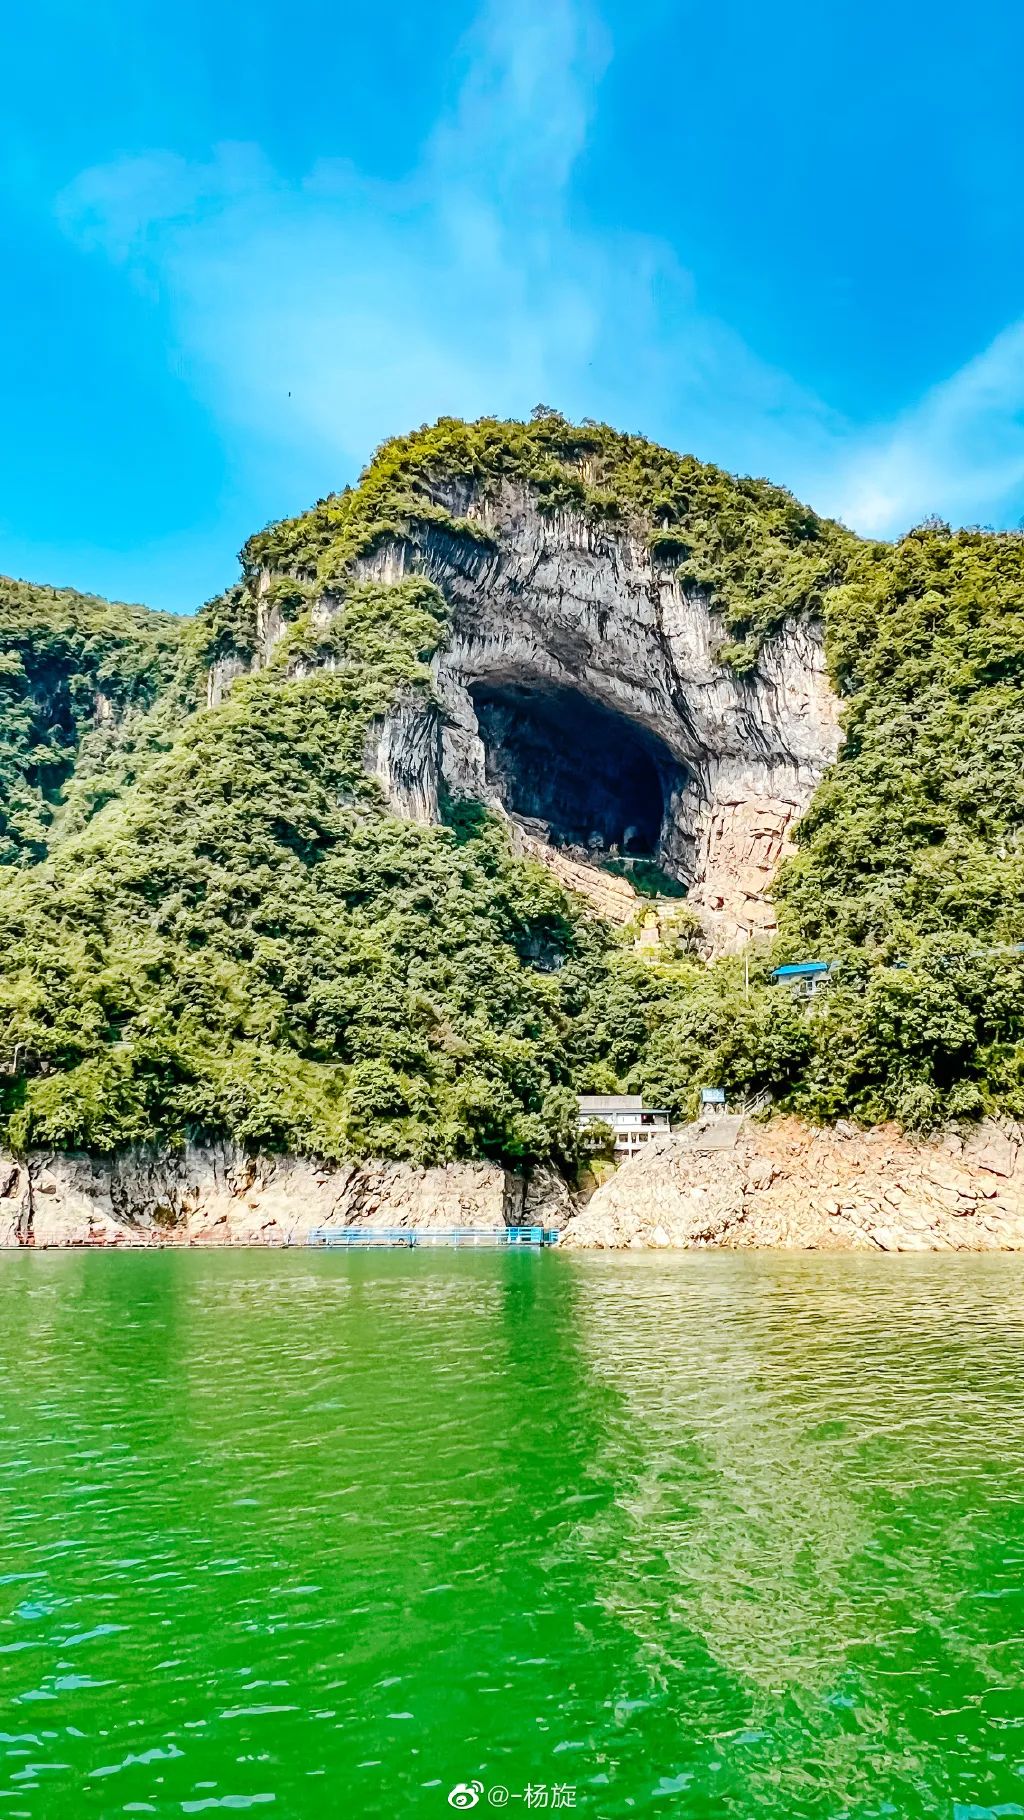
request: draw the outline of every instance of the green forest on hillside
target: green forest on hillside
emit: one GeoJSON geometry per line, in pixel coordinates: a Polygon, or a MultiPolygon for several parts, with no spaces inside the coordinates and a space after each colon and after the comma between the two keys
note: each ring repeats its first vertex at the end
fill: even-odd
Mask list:
{"type": "Polygon", "coordinates": [[[383,446],[358,485],[249,540],[240,583],[187,622],[15,582],[0,584],[0,1133],[9,1145],[97,1149],[223,1133],[251,1145],[343,1156],[575,1158],[575,1091],[633,1087],[684,1114],[702,1082],[819,1117],[894,1118],[913,1128],[997,1108],[1024,1115],[1024,538],[927,524],[893,545],[865,543],[763,481],[739,480],[633,437],[545,412],[530,424],[446,421],[383,446]],[[647,537],[653,555],[717,604],[725,632],[720,658],[742,672],[787,615],[821,616],[833,682],[845,700],[846,745],[816,795],[776,889],[781,930],[769,949],[706,966],[685,953],[652,968],[539,865],[515,857],[500,820],[464,803],[438,828],[393,817],[362,761],[370,723],[402,695],[430,690],[429,656],[445,636],[448,608],[440,592],[416,574],[391,587],[354,578],[355,560],[426,525],[470,548],[488,534],[463,516],[469,497],[509,480],[533,489],[543,511],[572,510],[647,537]],[[237,681],[218,707],[205,707],[205,668],[217,657],[248,660],[256,646],[259,577],[287,628],[267,667],[237,681]],[[768,981],[771,966],[812,951],[834,961],[833,981],[808,1012],[768,981]],[[336,610],[325,624],[311,610],[325,593],[336,610]]]}
{"type": "Polygon", "coordinates": [[[95,779],[94,806],[115,749],[122,755],[130,751],[144,715],[171,680],[183,624],[172,616],[115,604],[71,591],[39,587],[0,577],[0,867],[42,859],[57,822],[66,821],[67,785],[74,775],[80,794],[95,779]]]}

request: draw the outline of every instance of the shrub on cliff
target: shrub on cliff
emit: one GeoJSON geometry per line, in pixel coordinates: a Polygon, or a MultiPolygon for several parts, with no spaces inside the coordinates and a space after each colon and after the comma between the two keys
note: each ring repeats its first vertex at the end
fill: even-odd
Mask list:
{"type": "Polygon", "coordinates": [[[188,623],[16,583],[0,586],[0,1125],[11,1143],[98,1148],[213,1131],[256,1146],[436,1159],[468,1155],[575,1158],[574,1089],[639,1087],[683,1117],[704,1083],[820,1116],[894,1117],[911,1126],[998,1107],[1024,1113],[1024,778],[1024,539],[926,525],[893,546],[864,543],[761,480],[739,480],[643,440],[545,411],[529,424],[446,420],[381,448],[357,486],[249,540],[239,584],[188,623]],[[429,531],[472,573],[490,544],[480,511],[505,484],[531,490],[544,514],[582,513],[596,535],[629,533],[720,610],[724,656],[742,676],[765,638],[790,614],[822,614],[833,678],[845,702],[846,745],[817,792],[778,884],[780,935],[773,951],[705,967],[681,948],[661,967],[636,960],[540,868],[516,859],[504,828],[478,807],[457,806],[446,828],[414,827],[391,816],[365,762],[375,723],[397,700],[430,690],[429,656],[446,635],[447,602],[420,574],[391,587],[355,578],[356,560],[397,539],[415,559],[429,531]],[[829,988],[806,1010],[768,981],[771,962],[812,952],[836,962],[829,988]],[[286,628],[269,665],[205,709],[206,665],[250,663],[269,612],[286,628]]]}
{"type": "Polygon", "coordinates": [[[726,652],[741,670],[749,667],[763,638],[789,615],[821,611],[826,591],[841,575],[857,541],[842,526],[820,518],[785,491],[763,480],[739,479],[705,463],[596,423],[573,425],[558,413],[549,411],[525,424],[485,418],[471,423],[451,418],[381,445],[355,487],[320,501],[311,511],[271,527],[251,538],[242,555],[247,574],[270,569],[329,584],[345,574],[353,560],[393,537],[414,537],[417,521],[448,529],[457,538],[487,542],[487,534],[459,503],[473,493],[480,500],[509,482],[530,491],[543,512],[576,511],[598,523],[623,524],[648,541],[653,554],[689,586],[703,590],[720,611],[731,636],[726,652]]]}
{"type": "Polygon", "coordinates": [[[30,864],[44,856],[62,792],[78,762],[80,777],[96,776],[116,745],[129,746],[142,715],[171,677],[183,626],[175,618],[65,590],[42,587],[0,577],[0,865],[30,864]]]}
{"type": "Polygon", "coordinates": [[[458,830],[418,827],[390,817],[363,760],[371,724],[401,692],[428,687],[422,660],[444,625],[445,603],[427,583],[414,577],[395,588],[359,586],[330,628],[332,669],[296,675],[289,662],[314,634],[300,617],[272,667],[236,685],[221,707],[188,718],[168,752],[157,752],[137,784],[26,878],[0,887],[0,1050],[21,1065],[0,1080],[0,1098],[11,1142],[106,1149],[144,1139],[179,1142],[195,1132],[224,1132],[250,1144],[343,1156],[370,1152],[435,1161],[463,1155],[541,1156],[564,1148],[564,1106],[551,1091],[569,1080],[567,1038],[577,961],[600,939],[544,869],[515,859],[504,832],[487,815],[464,820],[458,830]]]}

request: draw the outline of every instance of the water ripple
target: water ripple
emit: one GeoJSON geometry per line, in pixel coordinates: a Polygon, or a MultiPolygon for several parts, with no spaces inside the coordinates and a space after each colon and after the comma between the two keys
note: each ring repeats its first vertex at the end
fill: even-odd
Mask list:
{"type": "Polygon", "coordinates": [[[445,1814],[454,1783],[573,1789],[577,1811],[597,1816],[673,1812],[704,1820],[871,1820],[883,1815],[969,1820],[1024,1812],[1024,1282],[1018,1259],[726,1257],[159,1255],[0,1257],[0,1817],[175,1815],[268,1806],[292,1820],[334,1815],[445,1814]]]}

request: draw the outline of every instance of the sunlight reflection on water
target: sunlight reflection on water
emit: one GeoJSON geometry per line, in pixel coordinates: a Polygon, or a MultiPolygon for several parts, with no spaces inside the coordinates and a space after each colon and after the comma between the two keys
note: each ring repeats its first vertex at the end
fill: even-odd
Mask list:
{"type": "Polygon", "coordinates": [[[195,1813],[256,1805],[286,1815],[444,1813],[453,1783],[572,1786],[580,1812],[821,1817],[1015,1814],[1024,1802],[1023,1272],[1017,1259],[367,1255],[161,1255],[0,1257],[0,1815],[195,1813]]]}

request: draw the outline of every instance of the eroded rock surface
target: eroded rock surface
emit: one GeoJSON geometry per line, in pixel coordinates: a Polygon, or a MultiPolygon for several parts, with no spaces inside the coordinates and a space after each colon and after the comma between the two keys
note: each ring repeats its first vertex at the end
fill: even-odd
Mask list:
{"type": "MultiPolygon", "coordinates": [[[[542,516],[529,494],[508,486],[497,498],[479,498],[471,485],[437,485],[436,503],[486,529],[487,543],[427,527],[383,544],[359,566],[362,576],[393,583],[409,572],[424,573],[441,588],[452,608],[451,633],[434,660],[435,701],[410,696],[376,726],[366,756],[398,813],[423,821],[437,820],[445,792],[490,803],[534,828],[534,838],[581,868],[576,887],[599,899],[596,868],[608,856],[650,860],[687,887],[714,949],[733,948],[775,924],[767,892],[798,818],[839,746],[838,704],[827,679],[820,625],[793,621],[766,643],[754,672],[741,678],[716,659],[728,633],[701,591],[682,586],[672,566],[654,562],[644,540],[569,512],[542,516]]],[[[277,609],[269,606],[260,622],[263,662],[284,628],[277,609]]],[[[210,700],[218,700],[239,666],[226,663],[211,674],[210,700]]],[[[313,609],[318,620],[329,621],[338,604],[326,594],[313,609]]]]}
{"type": "Polygon", "coordinates": [[[541,1167],[523,1176],[482,1161],[427,1168],[384,1160],[333,1166],[300,1157],[250,1157],[233,1145],[221,1144],[169,1153],[134,1151],[101,1159],[79,1154],[34,1155],[23,1163],[0,1155],[0,1245],[66,1246],[83,1244],[304,1243],[314,1227],[381,1226],[422,1230],[456,1226],[496,1230],[511,1224],[561,1225],[570,1210],[568,1190],[559,1176],[541,1167]]]}
{"type": "Polygon", "coordinates": [[[691,1127],[654,1142],[600,1187],[565,1229],[562,1243],[580,1248],[785,1248],[901,1252],[951,1250],[1024,1250],[1024,1138],[1016,1124],[990,1121],[966,1138],[952,1132],[933,1142],[916,1142],[888,1126],[866,1132],[845,1124],[819,1132],[793,1119],[780,1119],[763,1126],[736,1120],[705,1128],[691,1127]]]}
{"type": "Polygon", "coordinates": [[[332,1166],[301,1158],[249,1156],[231,1145],[193,1146],[178,1154],[136,1151],[108,1158],[36,1154],[24,1162],[0,1155],[0,1245],[305,1243],[314,1226],[417,1228],[472,1226],[495,1230],[513,1223],[562,1228],[562,1244],[578,1249],[777,1248],[898,1252],[1024,1250],[1024,1133],[1010,1121],[990,1121],[968,1135],[953,1133],[919,1143],[888,1127],[865,1131],[846,1124],[819,1131],[787,1117],[762,1126],[736,1118],[658,1138],[598,1186],[584,1206],[574,1205],[565,1181],[548,1167],[521,1175],[484,1161],[429,1168],[380,1160],[332,1166]]]}
{"type": "MultiPolygon", "coordinates": [[[[371,566],[382,577],[422,568],[442,589],[453,606],[452,635],[436,661],[438,771],[449,791],[487,801],[547,826],[549,843],[653,860],[686,886],[716,948],[731,947],[775,924],[767,892],[793,827],[839,747],[838,704],[827,681],[820,626],[792,623],[767,644],[755,672],[742,679],[716,660],[726,631],[700,592],[683,589],[672,568],[656,566],[644,544],[623,533],[612,534],[570,514],[542,518],[527,495],[509,490],[494,504],[451,494],[442,503],[484,522],[494,549],[460,546],[448,539],[396,546],[379,553],[371,566]]],[[[421,767],[395,805],[414,814],[431,795],[421,767]]]]}

